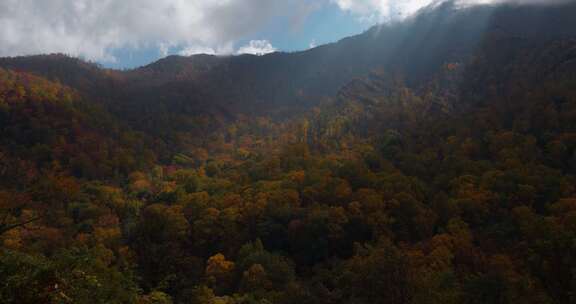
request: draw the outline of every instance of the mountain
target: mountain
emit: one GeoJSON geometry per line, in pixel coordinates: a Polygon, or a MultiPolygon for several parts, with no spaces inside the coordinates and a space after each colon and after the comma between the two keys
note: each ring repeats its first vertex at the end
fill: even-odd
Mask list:
{"type": "Polygon", "coordinates": [[[43,55],[0,59],[0,281],[0,303],[338,303],[575,303],[576,271],[576,17],[576,4],[510,4],[463,6],[457,2],[438,2],[405,21],[377,26],[357,36],[306,51],[258,56],[170,56],[135,70],[111,70],[64,55],[43,55]]]}
{"type": "Polygon", "coordinates": [[[113,83],[128,91],[126,96],[119,97],[125,102],[130,99],[150,98],[139,103],[153,103],[161,97],[169,98],[171,106],[183,108],[190,105],[194,114],[217,103],[216,110],[227,114],[246,113],[270,114],[285,108],[291,110],[313,106],[323,97],[331,97],[344,85],[353,79],[379,69],[401,73],[413,87],[426,82],[444,63],[464,61],[471,57],[479,44],[487,35],[495,35],[515,37],[527,43],[565,37],[574,36],[573,4],[546,7],[534,6],[476,6],[458,9],[456,2],[445,2],[426,9],[417,16],[400,23],[376,26],[360,35],[344,39],[339,42],[297,53],[275,53],[264,56],[247,55],[227,57],[199,55],[189,57],[171,56],[144,67],[128,71],[115,71],[103,70],[75,59],[58,56],[46,56],[4,59],[0,61],[0,66],[37,73],[52,79],[58,79],[75,88],[86,90],[90,86],[94,86],[94,91],[110,91],[113,83]],[[148,90],[138,97],[139,91],[148,90]],[[202,102],[208,98],[211,102],[202,102]]]}
{"type": "Polygon", "coordinates": [[[203,113],[231,120],[239,114],[285,116],[303,111],[317,105],[319,101],[335,95],[339,89],[351,80],[377,70],[381,70],[402,75],[411,87],[424,86],[444,64],[452,62],[466,63],[474,56],[479,44],[489,36],[514,37],[521,43],[535,43],[574,35],[573,4],[546,7],[534,6],[476,6],[458,9],[456,2],[445,2],[428,8],[415,17],[403,22],[389,25],[376,26],[360,35],[306,51],[293,53],[275,53],[264,56],[247,55],[226,57],[199,55],[189,57],[171,56],[141,68],[127,71],[104,70],[76,59],[55,55],[18,58],[5,58],[0,61],[2,67],[35,73],[64,83],[81,91],[90,93],[114,104],[113,108],[123,113],[142,111],[134,116],[146,117],[145,121],[153,120],[150,114],[164,111],[192,115],[203,113]]]}

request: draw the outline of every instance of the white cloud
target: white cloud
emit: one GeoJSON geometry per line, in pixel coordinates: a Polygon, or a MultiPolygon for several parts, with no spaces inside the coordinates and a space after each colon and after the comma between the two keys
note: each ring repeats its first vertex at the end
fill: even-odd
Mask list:
{"type": "Polygon", "coordinates": [[[295,15],[307,12],[306,7],[314,5],[316,0],[0,0],[0,56],[9,56],[60,52],[100,61],[114,61],[113,51],[122,48],[155,48],[162,54],[184,48],[183,53],[193,53],[195,47],[207,52],[210,48],[216,52],[224,51],[225,47],[247,38],[264,28],[275,18],[287,17],[291,20],[301,20],[295,15]]]}
{"type": "Polygon", "coordinates": [[[316,48],[317,46],[316,40],[314,39],[310,42],[309,47],[309,49],[316,48]]]}
{"type": "Polygon", "coordinates": [[[162,57],[166,57],[169,54],[170,50],[170,45],[164,43],[160,43],[159,48],[159,53],[162,57]]]}
{"type": "Polygon", "coordinates": [[[179,55],[186,56],[190,56],[199,54],[218,55],[229,55],[234,53],[234,46],[232,42],[226,43],[215,47],[211,47],[204,45],[200,45],[196,44],[188,45],[182,48],[178,53],[179,55]]]}
{"type": "Polygon", "coordinates": [[[433,2],[433,0],[330,0],[334,3],[341,9],[352,13],[360,17],[367,22],[380,22],[398,19],[401,19],[414,13],[433,2]]]}
{"type": "Polygon", "coordinates": [[[277,51],[268,40],[251,40],[247,45],[243,46],[238,49],[237,54],[242,54],[263,55],[268,54],[277,51]]]}
{"type": "Polygon", "coordinates": [[[186,56],[193,56],[191,55],[201,54],[216,55],[217,53],[215,49],[210,47],[194,45],[193,45],[183,48],[179,53],[179,55],[186,56]]]}
{"type": "MultiPolygon", "coordinates": [[[[341,10],[349,12],[355,15],[364,21],[372,23],[375,22],[384,22],[397,20],[401,20],[416,13],[419,10],[427,6],[441,3],[447,0],[329,0],[338,6],[341,10]]],[[[473,5],[484,4],[512,3],[519,4],[557,4],[572,1],[574,0],[456,0],[457,5],[464,7],[473,5]]]]}

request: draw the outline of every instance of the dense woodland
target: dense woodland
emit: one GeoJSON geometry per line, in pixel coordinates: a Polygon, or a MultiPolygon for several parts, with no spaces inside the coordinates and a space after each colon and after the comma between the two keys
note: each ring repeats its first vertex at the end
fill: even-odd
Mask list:
{"type": "MultiPolygon", "coordinates": [[[[229,91],[236,99],[227,103],[223,97],[195,91],[213,69],[246,68],[253,61],[265,66],[307,54],[275,54],[262,57],[219,58],[215,57],[167,58],[155,65],[132,71],[111,71],[62,55],[0,59],[0,82],[0,303],[49,303],[228,304],[273,303],[324,304],[576,303],[576,35],[534,34],[526,23],[516,27],[526,31],[526,36],[511,32],[517,23],[510,16],[529,21],[575,16],[574,5],[558,8],[530,7],[478,8],[482,14],[443,7],[425,13],[413,23],[427,25],[448,10],[456,22],[471,22],[469,16],[495,15],[493,23],[471,49],[443,45],[422,65],[375,64],[367,71],[358,65],[348,69],[359,73],[344,83],[334,80],[335,91],[315,100],[301,92],[284,95],[256,113],[261,102],[244,82],[259,81],[242,79],[229,91]],[[251,105],[244,111],[233,112],[244,103],[251,105]]],[[[210,74],[210,81],[223,77],[220,71],[210,74]]],[[[347,40],[329,48],[346,49],[347,40]]],[[[300,86],[297,80],[281,90],[300,86]]]]}

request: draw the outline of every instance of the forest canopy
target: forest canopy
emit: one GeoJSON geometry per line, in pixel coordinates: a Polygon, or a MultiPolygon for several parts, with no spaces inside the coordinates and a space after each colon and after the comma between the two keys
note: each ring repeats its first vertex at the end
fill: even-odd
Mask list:
{"type": "Polygon", "coordinates": [[[576,303],[576,29],[547,32],[534,18],[555,19],[566,26],[574,22],[575,5],[559,7],[487,7],[456,13],[445,6],[424,13],[410,25],[384,27],[381,40],[375,40],[371,31],[338,44],[301,53],[264,56],[167,58],[155,65],[128,71],[107,70],[64,55],[0,58],[0,303],[189,303],[206,304],[323,303],[327,304],[410,303],[576,303]],[[445,14],[452,14],[432,37],[439,43],[426,56],[409,38],[395,46],[396,53],[382,42],[392,35],[408,35],[424,28],[445,14]],[[464,24],[475,30],[474,20],[490,15],[492,19],[482,33],[473,31],[478,41],[465,40],[464,24]],[[370,57],[355,58],[350,41],[360,41],[379,50],[370,57]],[[287,69],[311,65],[318,73],[291,82],[287,69]],[[323,58],[339,59],[341,50],[349,61],[308,63],[323,58]],[[237,77],[252,66],[258,79],[237,77]],[[345,68],[350,74],[330,75],[345,68]]]}

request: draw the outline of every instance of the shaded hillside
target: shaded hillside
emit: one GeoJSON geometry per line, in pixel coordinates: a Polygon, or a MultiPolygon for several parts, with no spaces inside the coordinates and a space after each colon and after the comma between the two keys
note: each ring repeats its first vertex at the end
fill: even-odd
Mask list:
{"type": "Polygon", "coordinates": [[[143,136],[132,131],[109,114],[100,106],[82,98],[78,92],[70,88],[30,74],[0,69],[0,147],[3,158],[9,164],[11,160],[29,162],[32,170],[60,170],[78,177],[93,179],[105,179],[112,178],[116,175],[126,175],[136,169],[148,167],[155,159],[154,153],[147,149],[147,144],[143,136]]]}

